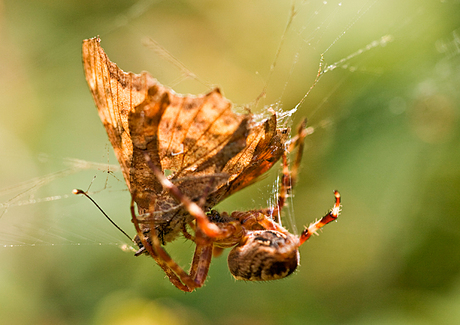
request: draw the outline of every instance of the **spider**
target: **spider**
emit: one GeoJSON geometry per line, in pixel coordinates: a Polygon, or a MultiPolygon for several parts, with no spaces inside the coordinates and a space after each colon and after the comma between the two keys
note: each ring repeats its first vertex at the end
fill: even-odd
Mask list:
{"type": "MultiPolygon", "coordinates": [[[[137,232],[136,242],[140,248],[136,255],[146,251],[166,273],[172,283],[178,288],[184,291],[191,291],[202,286],[206,278],[210,265],[212,256],[219,256],[223,248],[233,247],[228,256],[228,265],[231,273],[237,280],[262,281],[281,279],[293,273],[299,264],[299,247],[323,226],[337,219],[340,211],[341,198],[338,191],[334,191],[335,203],[331,211],[319,220],[311,224],[298,236],[291,233],[274,220],[285,205],[286,197],[296,180],[289,172],[287,164],[286,154],[283,154],[283,174],[276,208],[272,208],[244,211],[234,211],[229,215],[225,212],[220,213],[214,210],[207,213],[200,206],[181,193],[179,188],[166,178],[159,168],[154,165],[146,153],[145,159],[164,188],[181,203],[195,220],[191,225],[195,232],[195,237],[191,236],[184,227],[183,232],[185,237],[195,242],[196,247],[191,267],[188,273],[174,261],[164,249],[158,237],[148,230],[151,236],[146,236],[139,224],[144,223],[148,224],[150,230],[155,228],[151,213],[147,213],[141,216],[136,216],[134,205],[135,194],[131,202],[131,216],[137,232]]],[[[298,170],[302,150],[298,150],[297,156],[293,170],[298,170]]],[[[295,144],[303,143],[303,132],[295,144]]]]}
{"type": "Polygon", "coordinates": [[[206,280],[212,257],[220,255],[225,248],[232,248],[228,256],[229,270],[237,280],[265,281],[283,278],[294,272],[299,262],[298,248],[316,231],[339,216],[340,208],[340,194],[335,190],[335,203],[330,212],[304,230],[300,236],[292,234],[279,223],[281,211],[286,203],[286,199],[296,181],[304,146],[306,120],[301,124],[295,137],[288,142],[289,129],[277,127],[277,117],[273,110],[269,118],[261,122],[256,122],[251,114],[235,114],[229,101],[225,99],[217,88],[206,94],[198,96],[180,95],[160,84],[146,72],[141,74],[127,73],[110,61],[101,47],[99,37],[83,41],[83,59],[86,77],[101,118],[120,164],[132,198],[130,208],[132,221],[137,233],[134,241],[140,247],[136,255],[148,254],[163,269],[172,284],[182,291],[190,292],[202,286],[206,280]],[[232,194],[254,183],[281,158],[283,169],[276,207],[228,213],[211,209],[218,203],[232,194]],[[194,242],[196,246],[190,270],[187,272],[173,260],[164,248],[165,244],[175,239],[180,234],[194,242]],[[286,156],[296,148],[297,154],[290,172],[286,156]],[[137,204],[138,216],[135,210],[137,204]]]}

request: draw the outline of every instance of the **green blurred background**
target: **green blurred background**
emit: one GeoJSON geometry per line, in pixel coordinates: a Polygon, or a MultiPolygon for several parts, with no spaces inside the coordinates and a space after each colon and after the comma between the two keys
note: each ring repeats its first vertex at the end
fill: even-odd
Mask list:
{"type": "MultiPolygon", "coordinates": [[[[291,1],[169,1],[5,0],[0,2],[0,185],[1,216],[0,221],[0,324],[460,324],[460,224],[458,205],[460,193],[459,99],[460,79],[460,2],[452,1],[413,0],[409,1],[305,1],[295,3],[297,13],[283,39],[282,35],[291,14],[291,1]],[[260,114],[270,104],[287,111],[296,105],[314,82],[322,52],[326,66],[363,51],[324,75],[291,120],[294,127],[305,115],[315,130],[307,139],[300,179],[285,219],[294,218],[298,229],[324,214],[333,202],[332,190],[339,189],[343,196],[343,212],[338,221],[301,247],[301,270],[285,280],[268,283],[235,282],[227,269],[225,255],[213,261],[205,287],[186,295],[172,286],[152,260],[121,249],[128,242],[86,199],[69,195],[72,188],[92,186],[93,197],[114,220],[130,234],[134,234],[129,215],[129,196],[120,172],[107,166],[117,164],[84,79],[80,51],[82,39],[100,35],[108,56],[124,70],[151,72],[159,81],[182,93],[201,93],[210,89],[194,79],[181,80],[182,72],[170,59],[144,44],[147,38],[153,38],[201,79],[221,87],[225,95],[241,108],[253,103],[268,81],[267,96],[253,111],[260,114]],[[270,78],[269,72],[282,38],[281,52],[270,78]],[[393,41],[365,48],[389,34],[393,41]]],[[[274,196],[275,168],[268,178],[225,201],[219,208],[228,211],[266,206],[274,196]]],[[[176,260],[186,268],[190,262],[194,245],[181,238],[167,247],[176,260]]]]}

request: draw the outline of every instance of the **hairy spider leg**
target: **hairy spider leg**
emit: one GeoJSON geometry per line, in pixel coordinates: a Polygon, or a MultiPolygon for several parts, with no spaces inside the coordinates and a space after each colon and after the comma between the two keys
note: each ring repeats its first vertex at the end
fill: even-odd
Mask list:
{"type": "Polygon", "coordinates": [[[183,195],[179,188],[166,178],[162,171],[158,167],[153,164],[147,151],[144,151],[144,157],[146,162],[153,172],[157,179],[166,190],[181,203],[182,203],[184,207],[195,219],[197,223],[197,228],[200,228],[206,236],[213,238],[225,238],[235,232],[234,226],[228,225],[229,226],[220,227],[210,221],[202,208],[185,195],[183,195]]]}
{"type": "Polygon", "coordinates": [[[205,244],[197,244],[191,268],[190,274],[188,274],[172,259],[162,246],[154,230],[155,226],[153,220],[150,223],[152,245],[144,235],[139,227],[139,223],[134,210],[134,198],[132,201],[131,208],[132,220],[135,226],[138,235],[145,249],[163,270],[168,277],[171,283],[181,290],[186,292],[190,292],[197,288],[202,286],[207,275],[212,255],[212,242],[205,244]]]}
{"type": "MultiPolygon", "coordinates": [[[[286,234],[288,232],[279,222],[279,217],[282,209],[285,205],[287,196],[297,181],[298,173],[304,148],[304,139],[308,133],[306,127],[306,118],[299,124],[297,135],[292,139],[288,148],[283,154],[282,158],[283,164],[283,170],[279,193],[277,206],[275,209],[269,208],[266,209],[232,213],[232,217],[238,220],[244,225],[246,229],[251,229],[257,223],[267,230],[275,230],[286,234]],[[298,148],[293,166],[290,172],[287,160],[287,153],[291,152],[296,148],[298,148]]],[[[341,197],[339,191],[334,191],[335,203],[330,212],[319,220],[313,223],[304,230],[300,236],[299,241],[299,246],[311,237],[311,235],[327,224],[337,219],[340,213],[341,203],[341,197]]]]}
{"type": "MultiPolygon", "coordinates": [[[[135,213],[134,201],[135,199],[135,193],[133,193],[130,207],[132,219],[134,225],[138,236],[143,246],[143,247],[156,262],[163,270],[168,277],[171,283],[172,283],[178,288],[183,291],[190,291],[188,286],[184,285],[176,274],[173,270],[164,259],[162,259],[144,235],[139,225],[138,219],[135,213]]],[[[142,249],[135,255],[140,255],[142,249]]],[[[154,228],[150,232],[155,233],[154,228]]],[[[153,237],[157,237],[154,234],[153,237]]]]}
{"type": "Polygon", "coordinates": [[[207,236],[215,237],[221,234],[221,232],[218,226],[210,222],[207,217],[203,210],[194,202],[180,192],[179,188],[166,178],[163,173],[158,167],[154,165],[150,158],[147,151],[146,153],[145,151],[144,156],[148,165],[151,169],[156,177],[163,187],[165,189],[173,196],[180,201],[192,216],[194,216],[198,224],[207,236]]]}
{"type": "Polygon", "coordinates": [[[304,119],[298,127],[296,136],[292,138],[290,144],[283,153],[282,158],[282,163],[283,169],[281,178],[280,187],[278,194],[277,204],[275,208],[272,207],[263,209],[241,212],[235,211],[231,216],[240,222],[248,230],[253,229],[255,224],[258,224],[267,230],[275,230],[284,233],[290,233],[279,223],[280,219],[281,211],[286,204],[286,199],[289,193],[296,182],[304,148],[304,140],[307,134],[306,125],[306,119],[304,119]],[[297,148],[295,160],[291,172],[289,169],[289,165],[287,159],[287,154],[297,148]]]}
{"type": "Polygon", "coordinates": [[[299,246],[303,244],[307,240],[309,239],[312,234],[317,232],[321,228],[327,224],[337,219],[340,212],[341,206],[341,197],[338,191],[334,191],[335,200],[336,200],[334,205],[330,212],[323,217],[319,220],[309,225],[302,233],[300,237],[300,242],[299,246]]]}
{"type": "Polygon", "coordinates": [[[286,204],[286,199],[290,191],[291,191],[297,180],[298,172],[300,165],[304,149],[304,140],[307,134],[306,129],[306,119],[304,119],[298,127],[297,131],[297,135],[291,139],[291,143],[282,156],[282,165],[283,167],[279,191],[278,195],[277,206],[274,210],[272,216],[275,221],[279,223],[282,209],[286,204]],[[287,159],[287,154],[293,151],[296,147],[297,149],[296,156],[293,165],[290,171],[287,159]]]}
{"type": "Polygon", "coordinates": [[[150,225],[151,232],[152,246],[141,231],[134,213],[134,208],[132,208],[132,216],[138,235],[146,249],[165,272],[168,276],[169,280],[180,290],[190,292],[204,284],[211,262],[214,242],[216,237],[221,238],[225,238],[229,237],[234,233],[241,230],[241,226],[236,222],[225,224],[220,227],[210,221],[204,212],[198,205],[182,194],[178,187],[166,178],[160,169],[152,163],[147,151],[144,155],[147,163],[154,173],[158,180],[169,193],[182,203],[184,207],[195,219],[197,223],[194,240],[196,245],[196,248],[189,273],[185,272],[169,255],[162,246],[160,241],[154,230],[153,218],[150,225]]]}
{"type": "Polygon", "coordinates": [[[291,141],[288,151],[290,152],[296,147],[298,148],[294,163],[291,169],[291,177],[290,175],[291,180],[290,184],[291,188],[296,184],[300,167],[301,161],[303,154],[304,150],[305,138],[308,133],[306,127],[307,121],[305,118],[299,125],[297,130],[297,134],[291,141]]]}

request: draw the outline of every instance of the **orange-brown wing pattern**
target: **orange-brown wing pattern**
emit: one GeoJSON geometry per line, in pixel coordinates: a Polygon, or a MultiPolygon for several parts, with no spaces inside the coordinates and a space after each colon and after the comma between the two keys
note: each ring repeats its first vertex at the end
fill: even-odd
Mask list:
{"type": "Polygon", "coordinates": [[[86,77],[98,109],[99,115],[105,127],[131,193],[136,190],[136,201],[141,211],[165,211],[164,218],[169,220],[175,216],[182,217],[182,212],[168,215],[167,211],[178,204],[169,194],[164,192],[145,160],[145,151],[149,154],[151,160],[164,171],[168,169],[171,173],[169,177],[190,199],[196,199],[207,192],[206,208],[209,208],[229,195],[254,182],[256,178],[266,172],[282,155],[287,137],[287,129],[276,130],[276,115],[260,123],[253,122],[251,114],[237,114],[232,111],[232,105],[217,88],[206,94],[197,96],[177,94],[172,90],[163,86],[147,73],[136,74],[122,71],[116,64],[111,62],[100,45],[100,38],[94,38],[83,41],[83,60],[86,77]]]}
{"type": "Polygon", "coordinates": [[[148,96],[147,89],[156,82],[146,73],[140,74],[126,73],[120,69],[116,64],[111,62],[103,50],[100,46],[100,38],[84,40],[82,49],[84,69],[87,81],[97,107],[100,118],[103,123],[122,169],[124,177],[130,190],[132,185],[130,175],[133,157],[133,141],[130,130],[129,123],[130,117],[134,112],[136,107],[144,102],[148,96]]]}
{"type": "Polygon", "coordinates": [[[228,182],[218,189],[215,194],[217,201],[215,204],[232,194],[255,182],[258,178],[266,172],[278,161],[285,150],[285,144],[288,139],[289,133],[289,129],[277,129],[276,115],[272,115],[272,117],[259,124],[252,126],[250,134],[247,140],[247,147],[227,163],[223,171],[232,175],[228,182]]]}

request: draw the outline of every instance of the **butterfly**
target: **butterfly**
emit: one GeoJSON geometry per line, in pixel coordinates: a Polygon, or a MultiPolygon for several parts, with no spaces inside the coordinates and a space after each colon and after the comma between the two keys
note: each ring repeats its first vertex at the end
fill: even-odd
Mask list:
{"type": "Polygon", "coordinates": [[[100,38],[83,40],[83,62],[86,79],[97,107],[100,118],[106,130],[132,198],[131,217],[137,233],[134,240],[139,247],[138,255],[146,254],[153,258],[177,288],[189,292],[204,285],[213,255],[218,257],[224,248],[232,248],[228,258],[229,270],[237,280],[263,281],[283,278],[292,273],[299,263],[298,247],[320,228],[338,217],[340,210],[340,194],[335,190],[335,203],[330,212],[304,230],[300,236],[291,234],[278,221],[287,196],[295,182],[303,150],[303,141],[306,135],[305,122],[299,127],[298,135],[289,140],[289,128],[277,128],[277,117],[275,111],[264,121],[256,121],[252,113],[238,114],[233,111],[231,102],[216,88],[203,95],[181,95],[162,85],[147,72],[136,74],[122,70],[110,60],[100,45],[100,38]],[[228,213],[213,210],[214,206],[231,195],[254,183],[281,159],[284,164],[277,204],[273,207],[228,213]],[[163,247],[181,235],[195,242],[196,247],[190,270],[187,272],[172,259],[163,247]],[[297,157],[291,172],[288,167],[287,154],[297,148],[297,157]]]}

